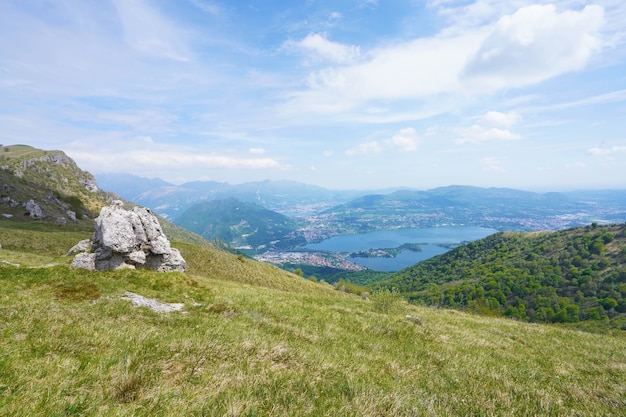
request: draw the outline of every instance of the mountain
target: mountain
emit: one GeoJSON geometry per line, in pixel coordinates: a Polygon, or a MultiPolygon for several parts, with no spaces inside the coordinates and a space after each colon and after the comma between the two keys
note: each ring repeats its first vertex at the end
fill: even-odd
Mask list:
{"type": "Polygon", "coordinates": [[[327,210],[317,216],[319,221],[327,228],[340,230],[344,233],[361,233],[376,230],[415,227],[430,227],[440,225],[470,225],[505,230],[527,231],[536,230],[553,230],[589,224],[593,221],[602,222],[626,222],[626,190],[582,191],[567,193],[539,193],[503,188],[484,188],[468,186],[448,186],[425,191],[402,190],[388,194],[366,195],[327,210]]]}
{"type": "MultiPolygon", "coordinates": [[[[117,197],[113,194],[102,190],[98,185],[93,175],[79,168],[76,163],[63,152],[58,150],[42,150],[24,145],[3,146],[0,155],[0,211],[2,221],[0,226],[4,227],[10,223],[35,221],[64,225],[73,225],[79,230],[93,231],[93,218],[99,215],[100,209],[117,197]]],[[[175,240],[197,244],[219,246],[218,242],[210,243],[198,236],[161,218],[160,221],[165,233],[175,240]]],[[[127,202],[128,206],[136,204],[127,202]]]]}
{"type": "Polygon", "coordinates": [[[142,194],[149,190],[168,187],[175,187],[174,185],[158,178],[146,178],[128,174],[110,173],[95,175],[98,185],[104,189],[114,192],[126,200],[131,201],[138,201],[142,194]]]}
{"type": "Polygon", "coordinates": [[[222,200],[212,200],[198,203],[188,209],[179,217],[175,220],[176,224],[202,236],[206,239],[220,239],[238,249],[254,253],[274,249],[289,248],[306,243],[304,237],[296,232],[298,225],[294,219],[267,209],[255,203],[243,202],[233,198],[222,200]]]}
{"type": "Polygon", "coordinates": [[[97,174],[96,178],[105,188],[114,192],[127,199],[150,208],[161,215],[169,219],[174,219],[179,216],[187,209],[198,202],[208,200],[218,200],[233,198],[246,202],[254,202],[274,211],[291,216],[302,216],[309,215],[348,201],[355,197],[366,193],[362,191],[351,191],[329,190],[324,188],[292,181],[267,181],[249,182],[235,185],[212,181],[197,181],[189,182],[179,185],[174,185],[159,179],[148,179],[126,174],[97,174]]]}
{"type": "Polygon", "coordinates": [[[507,232],[499,233],[465,245],[401,271],[382,283],[383,287],[395,288],[413,301],[429,305],[466,309],[496,316],[505,316],[531,322],[565,322],[570,323],[599,321],[626,330],[626,224],[600,226],[594,225],[552,232],[515,233],[507,232]]]}
{"type": "Polygon", "coordinates": [[[4,146],[0,152],[0,181],[2,185],[1,193],[0,208],[4,217],[17,221],[34,218],[44,221],[65,223],[91,219],[110,198],[108,194],[99,189],[93,176],[89,173],[80,169],[75,162],[60,150],[46,151],[23,145],[4,146]]]}

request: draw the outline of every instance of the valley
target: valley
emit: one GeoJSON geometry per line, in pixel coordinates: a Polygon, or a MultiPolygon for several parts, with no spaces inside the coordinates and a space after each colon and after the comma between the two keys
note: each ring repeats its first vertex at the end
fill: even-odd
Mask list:
{"type": "MultiPolygon", "coordinates": [[[[411,243],[424,244],[428,241],[403,240],[388,244],[373,243],[361,248],[330,249],[314,246],[337,236],[345,236],[349,239],[375,232],[388,232],[402,234],[402,230],[438,228],[476,227],[498,231],[525,231],[558,230],[595,223],[602,224],[626,222],[626,190],[558,192],[540,193],[503,188],[485,188],[466,186],[451,186],[422,191],[405,189],[376,191],[330,190],[304,184],[282,181],[264,181],[234,185],[212,182],[195,182],[176,186],[157,179],[152,180],[126,175],[96,175],[97,179],[125,198],[136,198],[170,220],[208,239],[220,239],[239,251],[258,260],[292,268],[304,265],[335,270],[356,271],[365,267],[390,271],[398,270],[427,258],[402,246],[411,243]],[[381,261],[376,266],[376,258],[396,258],[405,258],[403,262],[381,261]],[[355,258],[370,258],[365,262],[355,262],[355,258]]],[[[473,239],[458,239],[454,236],[448,241],[439,243],[449,246],[441,250],[426,250],[433,256],[443,253],[452,245],[473,239]]]]}

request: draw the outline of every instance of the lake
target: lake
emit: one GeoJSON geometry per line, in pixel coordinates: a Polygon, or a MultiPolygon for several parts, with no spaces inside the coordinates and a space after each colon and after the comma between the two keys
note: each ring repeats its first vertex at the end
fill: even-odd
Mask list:
{"type": "Polygon", "coordinates": [[[428,228],[413,228],[371,232],[363,234],[335,236],[321,242],[307,245],[304,249],[332,252],[357,252],[372,249],[381,249],[396,248],[406,243],[420,243],[425,244],[420,252],[405,250],[394,258],[366,258],[354,257],[348,258],[353,262],[373,270],[390,272],[399,270],[448,251],[449,249],[437,245],[446,244],[458,244],[464,242],[477,240],[498,232],[494,229],[468,226],[441,226],[428,228]]]}

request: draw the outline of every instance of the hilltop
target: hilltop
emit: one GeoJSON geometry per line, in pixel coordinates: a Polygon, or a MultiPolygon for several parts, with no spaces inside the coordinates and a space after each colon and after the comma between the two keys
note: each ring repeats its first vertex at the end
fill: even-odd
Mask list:
{"type": "MultiPolygon", "coordinates": [[[[32,223],[32,221],[66,225],[72,230],[93,231],[93,218],[98,216],[101,208],[119,197],[114,194],[101,189],[92,174],[79,168],[75,162],[63,152],[58,150],[43,150],[24,145],[13,145],[0,147],[0,213],[6,224],[18,222],[32,223]]],[[[208,242],[199,236],[192,233],[161,218],[161,222],[165,232],[177,240],[202,245],[220,246],[218,242],[208,242]]],[[[135,203],[126,202],[126,207],[131,207],[135,203]]],[[[33,225],[26,225],[27,229],[33,225]]]]}
{"type": "Polygon", "coordinates": [[[31,219],[64,223],[92,219],[111,196],[99,189],[93,176],[89,173],[80,169],[75,162],[61,151],[44,151],[24,145],[3,146],[0,152],[0,181],[2,185],[1,193],[0,208],[5,218],[11,218],[15,221],[24,220],[24,214],[29,215],[31,219]],[[31,200],[39,209],[35,211],[25,208],[31,200]]]}
{"type": "Polygon", "coordinates": [[[571,323],[585,322],[588,326],[601,326],[605,323],[613,327],[626,329],[626,224],[600,226],[594,225],[551,232],[516,233],[502,232],[465,245],[401,271],[380,284],[385,287],[397,289],[412,301],[434,306],[468,309],[489,315],[510,317],[525,321],[571,323]]]}

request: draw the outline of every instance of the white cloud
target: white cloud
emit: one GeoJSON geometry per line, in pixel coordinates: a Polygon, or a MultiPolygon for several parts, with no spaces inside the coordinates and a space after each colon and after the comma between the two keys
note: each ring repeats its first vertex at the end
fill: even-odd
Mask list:
{"type": "Polygon", "coordinates": [[[574,170],[585,169],[587,168],[586,164],[585,164],[581,162],[574,162],[576,163],[564,165],[566,169],[569,169],[574,170]]]}
{"type": "Polygon", "coordinates": [[[523,139],[521,135],[513,133],[510,130],[493,127],[488,128],[478,125],[474,125],[469,128],[459,130],[458,132],[460,137],[454,141],[458,144],[472,143],[475,144],[491,141],[505,141],[518,140],[523,139]]]}
{"type": "Polygon", "coordinates": [[[407,41],[392,42],[361,53],[358,62],[350,63],[356,54],[347,52],[345,45],[337,46],[320,35],[310,35],[297,45],[301,48],[305,48],[332,59],[335,64],[309,73],[307,77],[307,90],[294,92],[285,107],[300,109],[305,112],[341,112],[369,107],[373,102],[387,100],[419,100],[440,98],[446,95],[481,93],[491,93],[504,88],[528,86],[568,72],[582,69],[602,46],[602,40],[598,34],[603,24],[604,9],[599,6],[588,6],[581,10],[566,10],[559,13],[553,5],[522,7],[492,23],[505,8],[486,3],[488,10],[476,11],[480,21],[461,31],[443,31],[436,35],[407,41]]]}
{"type": "MultiPolygon", "coordinates": [[[[129,127],[136,131],[147,132],[163,132],[171,130],[171,124],[177,120],[176,116],[167,112],[157,109],[147,109],[143,110],[120,112],[102,112],[95,115],[92,120],[100,123],[121,125],[127,128],[129,127]]],[[[82,117],[91,117],[89,114],[82,117]]]]}
{"type": "Polygon", "coordinates": [[[191,61],[191,53],[184,39],[183,33],[165,17],[143,0],[113,0],[123,27],[125,39],[132,48],[146,55],[178,61],[191,61]]]}
{"type": "Polygon", "coordinates": [[[503,167],[501,163],[497,158],[493,157],[486,157],[481,160],[481,164],[485,170],[493,171],[498,172],[504,172],[506,171],[503,167]]]}
{"type": "MultiPolygon", "coordinates": [[[[296,50],[301,52],[311,59],[317,60],[328,61],[334,63],[343,64],[352,62],[360,56],[360,47],[353,45],[346,45],[328,40],[325,34],[314,33],[308,35],[300,41],[287,41],[282,47],[291,50],[296,50]]],[[[335,18],[338,16],[332,16],[335,18]]]]}
{"type": "Polygon", "coordinates": [[[203,0],[189,0],[194,6],[203,11],[209,14],[214,15],[220,15],[223,11],[221,6],[216,3],[203,0]]]}
{"type": "Polygon", "coordinates": [[[604,12],[602,7],[593,5],[587,6],[581,11],[565,11],[558,14],[554,5],[533,5],[519,9],[513,14],[500,18],[489,35],[469,62],[464,72],[464,78],[468,87],[480,90],[486,88],[493,90],[506,87],[517,87],[537,83],[563,73],[582,69],[594,52],[598,50],[602,43],[597,34],[602,25],[604,12]]]}
{"type": "Polygon", "coordinates": [[[282,168],[276,160],[269,158],[237,158],[223,155],[194,153],[192,149],[188,152],[162,149],[147,149],[143,148],[124,152],[96,153],[90,151],[73,151],[71,156],[95,172],[117,172],[124,171],[136,173],[149,172],[156,170],[177,170],[184,166],[186,170],[199,169],[210,169],[214,168],[225,169],[255,169],[282,168]]]}
{"type": "Polygon", "coordinates": [[[337,20],[342,18],[342,14],[340,12],[334,11],[336,12],[332,12],[329,17],[330,17],[331,20],[337,20]]]}
{"type": "Polygon", "coordinates": [[[399,150],[408,151],[416,151],[419,141],[417,133],[414,128],[406,128],[401,130],[396,134],[389,140],[386,142],[389,146],[399,150]]]}
{"type": "Polygon", "coordinates": [[[365,155],[375,153],[379,153],[383,151],[383,147],[376,141],[371,141],[369,142],[361,143],[355,147],[347,150],[346,155],[350,156],[361,155],[365,155]]]}
{"type": "Polygon", "coordinates": [[[513,112],[505,113],[494,111],[490,111],[480,118],[481,122],[489,124],[493,126],[504,127],[511,127],[517,123],[520,119],[519,113],[513,112]]]}
{"type": "Polygon", "coordinates": [[[601,156],[605,156],[621,152],[626,152],[626,146],[613,146],[609,148],[604,148],[598,147],[590,148],[587,152],[592,155],[601,156]]]}
{"type": "Polygon", "coordinates": [[[390,138],[381,143],[378,141],[371,141],[362,143],[353,148],[348,149],[345,153],[349,156],[373,154],[391,150],[407,152],[416,150],[419,143],[419,138],[414,128],[404,128],[399,131],[390,138]]]}
{"type": "Polygon", "coordinates": [[[250,148],[249,151],[250,154],[258,155],[262,155],[266,153],[266,150],[263,148],[250,148]]]}
{"type": "Polygon", "coordinates": [[[464,36],[451,39],[427,38],[394,45],[372,51],[368,54],[369,60],[361,64],[337,68],[328,68],[309,74],[309,87],[317,93],[323,94],[325,98],[333,99],[337,96],[358,102],[379,99],[397,99],[421,97],[427,95],[458,90],[458,74],[473,51],[478,46],[480,39],[476,34],[468,34],[464,36]]]}

